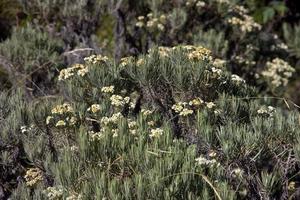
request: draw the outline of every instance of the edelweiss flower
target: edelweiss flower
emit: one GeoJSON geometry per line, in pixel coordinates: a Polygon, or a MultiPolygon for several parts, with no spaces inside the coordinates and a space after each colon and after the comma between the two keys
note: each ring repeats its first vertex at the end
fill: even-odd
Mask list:
{"type": "Polygon", "coordinates": [[[54,200],[62,198],[64,191],[63,187],[61,186],[58,186],[54,187],[49,187],[45,190],[44,191],[44,192],[48,198],[50,200],[54,200]]]}
{"type": "Polygon", "coordinates": [[[66,122],[62,120],[59,120],[56,124],[55,126],[58,127],[65,126],[66,124],[66,122]]]}
{"type": "Polygon", "coordinates": [[[151,134],[149,136],[152,138],[156,138],[160,137],[163,133],[163,130],[159,128],[155,128],[157,129],[151,129],[150,133],[151,131],[151,134]]]}
{"type": "Polygon", "coordinates": [[[155,122],[154,121],[151,121],[147,122],[147,125],[150,126],[154,126],[155,124],[155,122]]]}
{"type": "Polygon", "coordinates": [[[196,49],[191,52],[187,54],[188,59],[193,60],[210,60],[211,58],[211,51],[203,47],[199,46],[200,47],[196,47],[194,48],[196,49]]]}
{"type": "Polygon", "coordinates": [[[132,56],[127,57],[121,58],[120,62],[120,66],[123,67],[127,66],[130,62],[131,64],[134,59],[132,56]]]}
{"type": "Polygon", "coordinates": [[[184,108],[184,104],[185,106],[184,102],[179,102],[175,104],[172,106],[172,108],[176,113],[180,113],[184,108]]]}
{"type": "Polygon", "coordinates": [[[137,127],[137,123],[134,121],[130,121],[128,124],[129,129],[132,129],[137,127]]]}
{"type": "Polygon", "coordinates": [[[187,116],[193,114],[193,110],[192,110],[185,108],[178,114],[181,116],[187,116]]]}
{"type": "Polygon", "coordinates": [[[58,105],[51,110],[51,113],[54,114],[59,114],[61,115],[66,113],[70,113],[74,112],[74,111],[71,105],[67,103],[65,103],[61,105],[58,105]]]}
{"type": "Polygon", "coordinates": [[[31,187],[37,184],[38,182],[43,181],[43,172],[38,168],[29,168],[31,169],[27,170],[25,176],[24,176],[26,183],[27,186],[31,187]]]}
{"type": "Polygon", "coordinates": [[[196,4],[196,6],[200,8],[205,7],[206,3],[202,1],[198,1],[196,4]]]}
{"type": "Polygon", "coordinates": [[[277,58],[276,58],[271,61],[273,62],[267,62],[266,67],[266,69],[261,73],[263,77],[264,77],[269,81],[271,85],[275,88],[282,86],[286,86],[288,84],[288,80],[292,75],[295,71],[296,70],[292,67],[286,62],[281,59],[277,58]]]}
{"type": "Polygon", "coordinates": [[[73,116],[72,116],[70,120],[69,121],[70,125],[75,125],[77,121],[77,118],[73,116]]]}
{"type": "Polygon", "coordinates": [[[84,76],[87,72],[88,74],[88,67],[82,64],[75,64],[71,66],[71,67],[61,70],[58,78],[59,81],[68,79],[69,78],[73,76],[77,71],[77,74],[80,76],[84,76]]]}
{"type": "Polygon", "coordinates": [[[154,111],[143,109],[141,109],[141,113],[145,116],[148,116],[152,114],[153,112],[154,111]]]}
{"type": "Polygon", "coordinates": [[[214,159],[210,160],[205,158],[206,157],[201,156],[195,159],[195,161],[200,165],[212,165],[217,163],[218,162],[214,159]]]}
{"type": "Polygon", "coordinates": [[[145,62],[146,61],[142,58],[141,58],[137,60],[136,65],[139,66],[143,65],[145,62]]]}
{"type": "Polygon", "coordinates": [[[82,69],[81,69],[77,71],[77,74],[80,76],[85,76],[89,71],[87,67],[82,69]]]}
{"type": "Polygon", "coordinates": [[[96,113],[100,111],[101,109],[101,105],[99,104],[95,104],[91,105],[91,107],[87,110],[90,111],[93,113],[96,113]]]}
{"type": "Polygon", "coordinates": [[[230,17],[232,18],[228,19],[228,23],[238,27],[242,32],[246,33],[251,32],[255,30],[259,30],[261,29],[261,25],[255,22],[252,16],[246,15],[248,14],[241,13],[241,18],[235,17],[230,17]]]}
{"type": "Polygon", "coordinates": [[[53,119],[53,117],[51,116],[47,116],[46,121],[47,126],[49,123],[50,125],[50,123],[53,119]]]}
{"type": "Polygon", "coordinates": [[[117,137],[119,134],[119,129],[112,129],[113,137],[117,137]]]}
{"type": "Polygon", "coordinates": [[[110,97],[111,103],[111,104],[118,107],[123,106],[124,106],[125,103],[123,97],[119,95],[113,95],[110,97]]]}
{"type": "Polygon", "coordinates": [[[207,108],[212,109],[212,108],[216,107],[216,104],[212,102],[207,102],[206,105],[207,108]]]}
{"type": "Polygon", "coordinates": [[[109,60],[107,56],[103,56],[99,54],[100,55],[92,55],[88,57],[86,57],[85,56],[84,61],[91,64],[96,64],[101,62],[105,62],[109,60]]]}
{"type": "Polygon", "coordinates": [[[215,59],[213,62],[213,65],[218,68],[223,68],[226,63],[226,60],[219,59],[215,59]]]}
{"type": "Polygon", "coordinates": [[[258,110],[257,109],[257,113],[260,115],[269,115],[267,116],[272,117],[273,115],[276,111],[276,109],[274,107],[270,106],[267,107],[263,106],[258,110]]]}
{"type": "Polygon", "coordinates": [[[196,98],[192,100],[189,102],[190,107],[191,106],[199,106],[203,104],[205,102],[200,98],[196,98]]]}
{"type": "Polygon", "coordinates": [[[139,16],[138,19],[140,21],[144,20],[146,18],[143,16],[139,16]]]}
{"type": "Polygon", "coordinates": [[[231,76],[231,80],[237,84],[238,85],[242,83],[245,83],[245,80],[239,76],[235,74],[232,74],[231,76]]]}
{"type": "Polygon", "coordinates": [[[241,177],[243,173],[243,170],[239,168],[236,168],[232,170],[232,173],[234,177],[241,177]]]}
{"type": "Polygon", "coordinates": [[[90,139],[90,141],[100,141],[103,137],[104,139],[104,136],[103,131],[99,131],[101,132],[95,132],[97,133],[91,132],[89,133],[90,139]]]}

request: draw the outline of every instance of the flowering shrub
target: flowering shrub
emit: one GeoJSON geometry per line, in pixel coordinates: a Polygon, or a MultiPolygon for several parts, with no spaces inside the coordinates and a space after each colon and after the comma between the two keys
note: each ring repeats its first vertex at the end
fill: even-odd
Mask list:
{"type": "MultiPolygon", "coordinates": [[[[37,124],[23,133],[37,137],[38,126],[52,134],[52,150],[47,159],[43,161],[41,173],[34,172],[35,167],[31,167],[24,175],[25,183],[18,186],[21,193],[13,193],[14,198],[29,195],[29,188],[35,190],[35,196],[50,199],[60,198],[73,199],[109,198],[116,199],[121,198],[138,199],[146,197],[168,199],[202,198],[207,199],[212,196],[219,199],[255,198],[262,194],[266,198],[275,196],[279,192],[286,189],[287,184],[280,181],[280,177],[285,177],[288,184],[293,181],[297,181],[297,172],[298,160],[288,161],[290,154],[296,157],[299,153],[296,139],[300,133],[295,127],[299,126],[297,113],[291,112],[287,113],[288,117],[283,117],[281,109],[263,105],[272,103],[250,99],[257,91],[247,85],[245,80],[229,72],[211,55],[209,50],[202,47],[190,46],[178,46],[171,48],[154,48],[149,53],[138,58],[131,58],[126,61],[126,65],[113,63],[110,57],[104,61],[89,62],[87,58],[80,69],[89,68],[83,77],[76,73],[60,81],[61,89],[65,91],[67,102],[58,101],[52,106],[40,105],[48,107],[41,120],[42,124],[37,124]],[[272,160],[270,170],[265,169],[263,163],[267,157],[272,160]],[[292,153],[284,153],[286,148],[292,153]],[[32,187],[37,182],[39,187],[32,187]],[[275,156],[283,152],[281,157],[275,156]],[[273,179],[273,184],[267,181],[273,179]],[[279,145],[279,142],[288,145],[279,145]],[[252,172],[257,171],[257,176],[252,172]]],[[[65,70],[74,69],[74,65],[61,71],[59,76],[65,75],[65,70]]]]}
{"type": "MultiPolygon", "coordinates": [[[[294,108],[298,106],[290,100],[264,94],[281,95],[296,73],[296,47],[289,42],[285,45],[269,23],[270,17],[258,23],[257,18],[247,6],[249,2],[243,4],[227,0],[149,1],[77,1],[67,10],[68,1],[45,2],[34,0],[21,2],[30,18],[36,18],[30,30],[26,48],[22,48],[12,39],[0,44],[0,52],[4,52],[11,62],[29,74],[46,62],[54,74],[49,74],[51,81],[47,82],[53,90],[48,93],[39,85],[35,86],[44,96],[29,94],[31,90],[26,84],[20,89],[12,88],[0,93],[0,183],[0,198],[25,199],[216,199],[299,199],[300,133],[299,112],[294,108]],[[100,29],[112,29],[102,25],[114,24],[113,42],[116,47],[114,56],[105,54],[111,50],[101,49],[102,38],[94,38],[95,34],[103,35],[103,30],[95,30],[101,21],[100,29]],[[64,54],[58,55],[60,43],[56,43],[55,37],[62,38],[64,54]],[[112,10],[113,20],[106,24],[105,20],[112,18],[105,15],[112,10]],[[19,48],[5,52],[7,46],[19,48]],[[77,58],[70,60],[69,54],[77,58]],[[41,48],[36,53],[33,48],[41,48]],[[290,54],[290,45],[294,53],[290,54]],[[43,23],[43,18],[50,19],[43,23]],[[64,64],[58,64],[64,59],[64,64]]],[[[41,80],[34,75],[32,79],[33,86],[41,80]]],[[[19,78],[17,71],[10,71],[19,78]]]]}
{"type": "Polygon", "coordinates": [[[295,69],[290,66],[289,64],[282,60],[277,58],[276,58],[271,61],[273,62],[267,62],[266,65],[266,70],[262,72],[262,76],[266,78],[267,81],[269,81],[270,87],[275,89],[281,86],[287,86],[288,82],[288,80],[292,75],[294,71],[295,73],[295,69]]]}
{"type": "MultiPolygon", "coordinates": [[[[163,3],[155,0],[156,6],[150,3],[146,7],[151,11],[145,16],[137,16],[135,26],[138,28],[132,30],[139,31],[130,33],[141,37],[136,38],[142,46],[140,48],[144,50],[152,44],[170,46],[180,43],[189,43],[193,41],[206,47],[212,48],[212,53],[227,61],[233,73],[241,76],[245,79],[252,85],[259,85],[265,82],[270,82],[266,76],[258,76],[255,74],[261,74],[262,69],[267,70],[268,61],[276,57],[280,59],[285,59],[289,52],[288,46],[275,34],[271,32],[266,32],[262,24],[257,23],[251,15],[250,11],[246,6],[237,4],[230,1],[220,1],[216,0],[210,1],[196,1],[192,0],[190,1],[178,2],[176,6],[171,3],[163,3]],[[195,34],[199,31],[199,35],[195,34]],[[218,41],[218,45],[214,44],[218,41]],[[230,50],[227,46],[231,46],[230,50]]],[[[274,86],[267,84],[266,92],[272,91],[281,94],[281,90],[274,90],[274,86]]],[[[189,56],[198,56],[192,54],[189,56]]]]}

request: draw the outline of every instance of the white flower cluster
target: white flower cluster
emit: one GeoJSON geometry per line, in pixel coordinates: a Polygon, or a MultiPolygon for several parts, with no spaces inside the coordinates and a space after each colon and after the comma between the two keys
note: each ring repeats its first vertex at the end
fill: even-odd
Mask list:
{"type": "Polygon", "coordinates": [[[163,57],[168,57],[170,54],[172,50],[173,49],[169,47],[165,47],[161,46],[159,48],[158,46],[158,51],[160,56],[163,57]]]}
{"type": "Polygon", "coordinates": [[[215,59],[214,58],[213,65],[214,67],[219,68],[224,68],[225,64],[226,66],[227,61],[222,59],[217,59],[219,58],[215,59]]]}
{"type": "Polygon", "coordinates": [[[94,104],[90,106],[87,110],[87,111],[91,111],[92,113],[96,113],[100,111],[101,109],[101,105],[99,104],[94,104]]]}
{"type": "Polygon", "coordinates": [[[120,66],[123,67],[124,67],[130,64],[131,63],[133,63],[134,59],[134,57],[130,56],[128,57],[124,57],[120,59],[120,66]]]}
{"type": "Polygon", "coordinates": [[[233,17],[232,16],[229,20],[228,18],[228,23],[238,27],[242,32],[246,33],[251,32],[255,30],[259,30],[261,29],[261,25],[255,22],[252,17],[248,15],[244,15],[243,18],[233,17]]]}
{"type": "Polygon", "coordinates": [[[196,47],[192,47],[192,51],[187,54],[188,59],[193,60],[198,60],[196,61],[203,60],[210,60],[212,59],[211,55],[211,51],[210,50],[206,48],[201,46],[196,46],[198,47],[194,46],[196,47]]]}
{"type": "MultiPolygon", "coordinates": [[[[72,126],[76,124],[77,120],[77,118],[73,116],[72,117],[68,117],[64,120],[61,119],[60,121],[59,119],[55,125],[57,127],[63,127],[67,125],[67,121],[69,125],[72,126]]],[[[46,120],[46,124],[48,124],[52,121],[53,117],[52,116],[48,116],[46,120]]]]}
{"type": "Polygon", "coordinates": [[[154,126],[155,126],[155,121],[149,121],[148,120],[147,125],[151,127],[154,126]]]}
{"type": "Polygon", "coordinates": [[[284,43],[282,42],[276,45],[276,47],[280,49],[287,50],[288,48],[288,46],[284,43]]]}
{"type": "Polygon", "coordinates": [[[243,84],[247,82],[244,80],[244,79],[237,75],[236,74],[232,74],[231,76],[231,80],[237,85],[243,84]]]}
{"type": "Polygon", "coordinates": [[[114,93],[114,86],[106,86],[108,87],[103,87],[101,88],[101,92],[106,93],[114,93]]]}
{"type": "Polygon", "coordinates": [[[66,122],[63,120],[59,120],[56,124],[55,126],[58,127],[66,126],[66,122]]]}
{"type": "Polygon", "coordinates": [[[135,121],[128,120],[128,126],[130,134],[135,135],[136,135],[137,131],[137,122],[135,121]]]}
{"type": "Polygon", "coordinates": [[[111,129],[112,135],[113,137],[117,137],[119,134],[119,129],[117,128],[115,129],[111,129]]]}
{"type": "Polygon", "coordinates": [[[184,4],[188,7],[196,5],[196,7],[201,8],[205,6],[206,4],[204,1],[200,0],[186,0],[188,1],[184,4]]]}
{"type": "Polygon", "coordinates": [[[274,107],[270,106],[267,107],[263,106],[258,110],[257,111],[257,112],[259,115],[273,117],[274,113],[276,113],[276,109],[274,107]]]}
{"type": "Polygon", "coordinates": [[[205,71],[209,73],[209,77],[215,79],[220,79],[224,73],[223,72],[224,68],[225,69],[226,62],[228,61],[220,59],[216,59],[212,60],[211,58],[210,63],[213,65],[208,65],[207,69],[205,71]]]}
{"type": "Polygon", "coordinates": [[[152,129],[150,130],[151,134],[149,136],[152,138],[157,138],[161,136],[162,134],[163,136],[163,130],[160,128],[154,128],[156,129],[152,129]]]}
{"type": "Polygon", "coordinates": [[[216,107],[216,104],[212,102],[206,102],[206,107],[210,109],[212,109],[216,107]]]}
{"type": "Polygon", "coordinates": [[[147,17],[141,16],[138,17],[138,22],[137,20],[136,26],[141,28],[144,27],[148,28],[151,31],[159,30],[160,31],[164,31],[165,29],[166,20],[167,18],[165,14],[161,15],[158,17],[154,17],[152,13],[148,13],[150,14],[147,14],[147,17]]]}
{"type": "Polygon", "coordinates": [[[187,116],[193,114],[194,111],[191,109],[189,109],[187,108],[188,104],[187,102],[179,102],[177,103],[172,106],[172,108],[177,114],[178,112],[180,116],[187,116]]]}
{"type": "Polygon", "coordinates": [[[51,123],[51,121],[55,118],[52,116],[47,116],[46,121],[46,123],[47,125],[51,123]]]}
{"type": "Polygon", "coordinates": [[[183,108],[183,110],[178,114],[181,116],[187,116],[192,114],[195,112],[193,110],[185,108],[183,108]]]}
{"type": "Polygon", "coordinates": [[[137,66],[143,66],[141,65],[145,64],[145,59],[141,58],[139,58],[136,63],[137,66]]]}
{"type": "Polygon", "coordinates": [[[83,58],[85,59],[84,60],[86,63],[95,64],[103,62],[107,62],[109,60],[107,56],[99,55],[92,55],[88,57],[83,58]]]}
{"type": "Polygon", "coordinates": [[[209,109],[214,111],[215,114],[220,114],[221,112],[221,110],[215,108],[217,107],[215,103],[211,102],[205,102],[200,98],[196,98],[192,100],[188,102],[190,103],[184,102],[179,102],[173,105],[171,109],[175,111],[175,113],[179,113],[180,116],[185,116],[183,117],[190,115],[194,113],[193,109],[196,109],[203,105],[204,106],[209,109]]]}
{"type": "Polygon", "coordinates": [[[121,107],[129,103],[130,101],[130,97],[125,97],[123,98],[122,96],[118,95],[113,95],[110,97],[111,103],[112,105],[117,107],[121,107]]]}
{"type": "Polygon", "coordinates": [[[232,7],[230,11],[232,11],[240,15],[243,15],[248,13],[248,10],[243,6],[238,5],[234,5],[233,8],[232,7]]]}
{"type": "Polygon", "coordinates": [[[33,123],[32,125],[28,127],[29,126],[22,126],[20,127],[21,133],[23,133],[30,132],[34,127],[33,123]]]}
{"type": "Polygon", "coordinates": [[[263,77],[264,77],[269,81],[272,86],[272,87],[276,88],[281,86],[285,86],[288,84],[288,80],[292,75],[295,71],[295,69],[288,64],[288,63],[281,59],[277,58],[276,58],[271,61],[273,62],[267,62],[266,67],[266,69],[261,73],[263,77]]]}
{"type": "Polygon", "coordinates": [[[66,197],[66,200],[83,200],[83,199],[82,195],[78,194],[80,195],[71,194],[70,196],[66,197]]]}
{"type": "Polygon", "coordinates": [[[212,74],[212,78],[217,78],[217,79],[221,78],[223,71],[224,70],[215,67],[211,67],[210,70],[212,74]]]}
{"type": "Polygon", "coordinates": [[[68,79],[76,74],[79,76],[85,76],[89,71],[88,67],[82,64],[74,64],[74,65],[68,68],[64,69],[61,70],[58,78],[59,81],[63,80],[67,80],[68,79]]]}
{"type": "Polygon", "coordinates": [[[77,118],[73,116],[71,117],[67,117],[66,119],[69,123],[71,126],[76,124],[77,120],[77,118]]]}
{"type": "Polygon", "coordinates": [[[200,98],[196,98],[194,99],[190,101],[189,100],[189,105],[192,106],[198,107],[199,106],[203,104],[205,102],[200,98]]]}
{"type": "Polygon", "coordinates": [[[261,30],[261,25],[255,22],[252,16],[251,16],[247,14],[248,10],[242,6],[237,6],[235,5],[231,10],[239,15],[239,17],[236,17],[234,16],[228,19],[228,23],[238,27],[242,32],[247,33],[252,32],[255,30],[261,30]]]}
{"type": "Polygon", "coordinates": [[[75,145],[72,145],[70,148],[71,151],[74,152],[78,152],[79,151],[79,147],[75,145]]]}
{"type": "Polygon", "coordinates": [[[102,123],[105,127],[106,126],[110,124],[117,124],[119,120],[123,118],[124,117],[119,111],[118,113],[114,113],[111,117],[103,117],[101,120],[101,125],[102,123]]]}
{"type": "Polygon", "coordinates": [[[142,115],[146,117],[154,113],[153,112],[152,110],[145,109],[141,109],[141,111],[142,115]]]}
{"type": "Polygon", "coordinates": [[[243,171],[241,168],[234,168],[232,171],[232,175],[233,177],[237,177],[241,178],[244,172],[243,171]]]}
{"type": "Polygon", "coordinates": [[[77,119],[75,116],[71,116],[74,115],[74,110],[72,106],[68,103],[63,103],[65,104],[55,106],[51,111],[51,114],[52,112],[53,116],[47,116],[46,121],[46,123],[47,125],[53,122],[55,118],[54,116],[58,117],[60,119],[56,122],[55,126],[58,127],[63,127],[67,125],[67,121],[70,126],[76,125],[77,119]],[[67,118],[62,119],[61,118],[63,116],[67,118]],[[67,114],[67,117],[66,116],[67,114]]]}
{"type": "Polygon", "coordinates": [[[229,5],[230,3],[230,1],[228,0],[213,0],[216,2],[220,4],[225,4],[229,5]]]}
{"type": "Polygon", "coordinates": [[[44,191],[44,192],[49,200],[54,200],[61,199],[63,195],[64,191],[63,187],[61,186],[58,186],[54,187],[49,187],[45,190],[44,191]]]}
{"type": "Polygon", "coordinates": [[[55,106],[51,111],[52,114],[60,114],[60,115],[68,113],[73,113],[74,111],[72,107],[69,103],[63,103],[65,104],[55,106]]]}
{"type": "Polygon", "coordinates": [[[205,102],[207,108],[213,110],[213,112],[217,115],[221,113],[221,110],[219,109],[217,109],[217,107],[215,103],[211,102],[205,102]]]}
{"type": "Polygon", "coordinates": [[[89,136],[89,140],[92,141],[100,141],[104,136],[103,130],[99,132],[90,131],[88,132],[89,136]]]}
{"type": "MultiPolygon", "coordinates": [[[[254,61],[252,61],[240,56],[236,56],[232,58],[236,61],[234,62],[237,62],[239,64],[241,64],[252,65],[252,66],[256,64],[256,62],[254,61]]],[[[251,48],[251,46],[248,47],[251,48]]]]}
{"type": "Polygon", "coordinates": [[[203,165],[206,166],[210,166],[219,165],[219,163],[215,160],[217,159],[208,159],[203,156],[201,156],[195,159],[195,161],[196,161],[198,165],[203,166],[203,165]]]}
{"type": "Polygon", "coordinates": [[[102,127],[100,131],[99,132],[89,131],[88,134],[89,132],[90,141],[99,141],[105,136],[104,133],[110,131],[111,131],[113,137],[117,137],[119,133],[119,129],[117,128],[119,120],[125,117],[119,112],[118,113],[114,113],[111,117],[102,117],[100,121],[102,127]]]}
{"type": "Polygon", "coordinates": [[[27,186],[32,187],[34,186],[39,182],[44,180],[43,176],[43,172],[38,168],[31,168],[27,170],[25,176],[24,176],[26,183],[27,186]]]}
{"type": "MultiPolygon", "coordinates": [[[[185,53],[185,54],[189,60],[197,61],[204,60],[212,60],[212,55],[211,57],[212,52],[208,49],[202,46],[184,45],[180,45],[182,46],[166,47],[162,46],[158,47],[158,52],[161,57],[169,57],[172,52],[177,51],[182,51],[182,49],[185,53]]],[[[154,49],[150,49],[149,52],[150,53],[154,52],[154,49]]]]}

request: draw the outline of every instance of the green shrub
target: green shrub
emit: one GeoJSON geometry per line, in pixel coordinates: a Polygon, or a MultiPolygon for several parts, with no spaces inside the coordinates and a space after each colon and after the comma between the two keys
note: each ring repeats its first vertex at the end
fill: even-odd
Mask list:
{"type": "Polygon", "coordinates": [[[62,44],[60,40],[52,38],[46,33],[29,26],[22,28],[15,28],[10,38],[0,44],[0,55],[6,58],[11,65],[5,68],[13,80],[11,80],[14,85],[20,87],[26,86],[35,94],[45,95],[43,94],[47,92],[47,89],[53,89],[53,81],[58,69],[62,66],[60,54],[62,51],[62,44]]]}
{"type": "MultiPolygon", "coordinates": [[[[34,123],[33,128],[18,130],[27,136],[21,140],[27,156],[31,164],[24,173],[24,180],[12,194],[12,198],[55,199],[65,198],[86,199],[237,199],[276,198],[287,191],[290,197],[293,193],[288,188],[297,181],[298,151],[299,124],[297,113],[282,111],[269,105],[273,101],[260,99],[253,100],[251,96],[256,94],[254,89],[248,86],[242,78],[230,74],[225,68],[213,66],[215,59],[211,56],[210,51],[202,47],[186,46],[180,46],[172,48],[153,48],[149,54],[138,58],[128,57],[121,60],[120,64],[116,64],[112,59],[100,55],[87,57],[84,64],[77,64],[62,70],[59,76],[62,91],[66,91],[66,100],[44,101],[24,112],[26,116],[31,116],[26,124],[34,123]],[[55,155],[48,144],[48,150],[43,149],[49,142],[49,133],[51,133],[52,146],[56,151],[55,155]]],[[[20,120],[18,127],[26,122],[20,120]]]]}
{"type": "Polygon", "coordinates": [[[11,88],[0,92],[0,199],[174,199],[298,199],[300,150],[299,144],[300,126],[298,106],[290,100],[283,98],[289,82],[297,73],[297,26],[284,25],[283,34],[287,47],[282,41],[280,32],[273,29],[275,20],[282,20],[285,10],[285,4],[262,1],[199,0],[177,1],[149,0],[145,1],[90,1],[86,0],[68,1],[51,1],[31,0],[19,2],[32,25],[14,28],[11,37],[0,44],[0,67],[12,84],[11,88]],[[90,56],[90,52],[104,52],[90,56]],[[103,50],[105,41],[110,41],[103,50]],[[76,59],[70,58],[71,53],[76,59]]]}

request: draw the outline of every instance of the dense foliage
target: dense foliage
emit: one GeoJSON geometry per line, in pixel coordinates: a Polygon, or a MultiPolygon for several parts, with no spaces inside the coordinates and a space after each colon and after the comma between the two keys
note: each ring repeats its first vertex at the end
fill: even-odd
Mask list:
{"type": "Polygon", "coordinates": [[[4,0],[0,2],[0,27],[4,27],[0,47],[0,199],[139,199],[300,199],[300,136],[299,93],[295,92],[299,90],[300,30],[299,17],[292,1],[177,0],[171,1],[157,0],[133,1],[77,0],[73,1],[49,0],[8,1],[4,0]]]}

